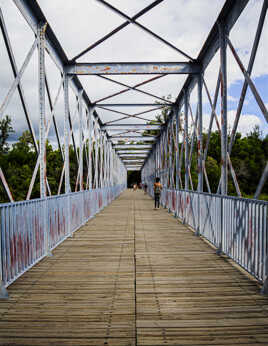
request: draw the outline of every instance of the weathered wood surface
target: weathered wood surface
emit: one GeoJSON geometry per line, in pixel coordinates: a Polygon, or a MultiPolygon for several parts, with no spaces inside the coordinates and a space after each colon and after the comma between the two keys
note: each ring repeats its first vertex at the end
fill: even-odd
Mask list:
{"type": "Polygon", "coordinates": [[[0,345],[68,345],[72,346],[95,345],[131,346],[138,345],[156,346],[161,345],[268,345],[268,298],[260,295],[258,285],[230,264],[229,260],[217,256],[214,250],[162,209],[155,211],[151,199],[140,192],[127,191],[61,245],[53,251],[53,257],[48,257],[24,275],[8,288],[10,297],[9,301],[0,301],[0,345]]]}

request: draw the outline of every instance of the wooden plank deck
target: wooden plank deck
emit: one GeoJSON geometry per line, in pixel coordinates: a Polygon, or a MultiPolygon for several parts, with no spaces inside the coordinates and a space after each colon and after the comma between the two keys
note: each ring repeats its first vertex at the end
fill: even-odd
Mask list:
{"type": "Polygon", "coordinates": [[[53,257],[46,258],[8,288],[10,297],[9,301],[0,301],[0,345],[52,345],[56,346],[67,345],[73,346],[94,345],[132,346],[137,345],[155,346],[160,345],[268,345],[268,298],[260,295],[258,285],[230,264],[228,259],[219,257],[211,247],[192,233],[164,210],[153,210],[152,200],[140,191],[135,192],[127,191],[61,245],[53,251],[53,257]]]}

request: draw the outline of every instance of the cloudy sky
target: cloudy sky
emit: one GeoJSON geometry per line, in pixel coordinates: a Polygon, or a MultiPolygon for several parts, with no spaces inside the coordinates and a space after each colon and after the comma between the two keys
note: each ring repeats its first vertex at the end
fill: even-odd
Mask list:
{"type": "MultiPolygon", "coordinates": [[[[138,19],[139,22],[188,54],[195,58],[198,54],[224,3],[223,0],[166,0],[138,19]]],[[[124,22],[122,18],[94,0],[37,0],[40,6],[69,59],[73,57],[90,45],[124,22]]],[[[162,61],[187,61],[184,57],[133,25],[129,25],[102,44],[79,59],[79,62],[162,61]]],[[[0,0],[0,5],[7,27],[18,68],[20,68],[34,40],[33,33],[11,0],[0,0]]],[[[245,66],[247,65],[263,0],[251,0],[231,32],[230,38],[245,66]]],[[[22,78],[22,83],[34,128],[38,135],[38,85],[37,52],[35,52],[22,78]]],[[[254,82],[264,101],[268,106],[268,50],[263,47],[268,38],[268,20],[266,20],[252,75],[254,82]]],[[[228,123],[231,128],[243,82],[243,76],[229,50],[228,52],[228,123]]],[[[258,124],[265,136],[268,132],[267,124],[252,94],[248,90],[238,130],[245,134],[249,132],[258,124]]],[[[187,77],[182,75],[170,75],[139,88],[161,97],[171,94],[174,101],[187,77]]],[[[121,86],[94,76],[81,76],[80,79],[91,101],[95,101],[123,89],[121,86]]],[[[12,73],[2,37],[0,33],[0,105],[9,89],[13,80],[12,73]]],[[[28,127],[16,92],[4,113],[12,116],[12,123],[17,135],[28,127]]],[[[111,4],[131,17],[152,2],[152,0],[108,0],[111,4]]],[[[133,91],[129,91],[106,101],[108,103],[154,103],[156,99],[133,91]]],[[[60,84],[60,74],[50,57],[46,54],[46,70],[53,100],[60,84]]],[[[205,78],[213,98],[219,66],[219,54],[215,55],[205,74],[205,78]]],[[[111,76],[111,78],[131,86],[146,80],[151,76],[111,76]]],[[[61,92],[55,111],[61,138],[63,135],[63,93],[61,92]]],[[[118,118],[118,114],[98,109],[98,114],[104,123],[118,118]]],[[[208,98],[204,95],[204,128],[208,127],[210,112],[208,98]]],[[[147,109],[143,108],[120,108],[119,111],[129,114],[135,114],[147,109]]],[[[75,115],[75,98],[71,92],[70,99],[73,118],[75,115]]],[[[191,103],[194,113],[196,106],[196,91],[191,95],[191,103]]],[[[154,118],[157,112],[153,112],[143,116],[148,120],[154,118]]],[[[52,128],[48,136],[53,143],[55,139],[55,133],[52,128]]],[[[77,129],[77,116],[73,121],[77,129]]],[[[49,117],[49,111],[47,106],[47,117],[49,117]]]]}

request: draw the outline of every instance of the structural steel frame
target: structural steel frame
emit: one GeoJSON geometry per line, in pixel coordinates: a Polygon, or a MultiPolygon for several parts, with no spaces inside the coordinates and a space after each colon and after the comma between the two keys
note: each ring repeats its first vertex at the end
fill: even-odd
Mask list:
{"type": "MultiPolygon", "coordinates": [[[[51,126],[54,129],[62,159],[62,172],[57,194],[61,193],[63,183],[65,195],[77,191],[110,187],[125,184],[128,170],[141,170],[143,182],[151,186],[156,176],[161,177],[164,188],[174,190],[195,191],[191,168],[194,156],[195,145],[197,141],[197,162],[198,182],[196,192],[203,193],[205,185],[208,192],[212,193],[206,170],[206,162],[210,137],[214,120],[221,137],[221,176],[216,194],[228,195],[228,172],[230,172],[238,198],[242,197],[231,159],[231,153],[246,93],[249,87],[264,117],[268,122],[268,112],[259,92],[250,76],[252,71],[268,7],[268,0],[264,0],[258,23],[248,66],[244,66],[229,37],[230,32],[250,0],[226,0],[197,58],[191,56],[139,23],[137,19],[165,0],[156,0],[131,18],[104,0],[96,0],[126,21],[69,60],[36,0],[12,0],[34,33],[35,38],[22,66],[18,69],[1,9],[0,10],[0,26],[14,77],[14,81],[0,107],[0,117],[3,116],[12,97],[17,89],[38,158],[26,198],[30,199],[37,174],[40,167],[40,197],[45,198],[51,194],[46,172],[46,142],[51,126]],[[101,63],[77,62],[78,59],[129,25],[135,26],[188,60],[187,62],[117,62],[101,63]],[[231,51],[244,77],[244,82],[230,139],[228,142],[227,129],[228,122],[227,111],[227,48],[231,51]],[[39,87],[39,144],[34,130],[22,83],[22,77],[36,49],[38,53],[39,87]],[[188,74],[187,78],[175,101],[171,102],[151,93],[138,88],[174,74],[188,74]],[[107,82],[122,86],[123,90],[94,101],[90,100],[79,79],[78,75],[94,75],[107,82]],[[48,53],[61,73],[61,79],[56,99],[52,100],[46,72],[46,57],[48,53]],[[219,71],[213,100],[203,74],[218,50],[220,55],[219,71]],[[103,103],[104,101],[131,91],[152,97],[158,103],[103,103]],[[211,114],[206,147],[204,148],[202,133],[203,129],[203,97],[206,93],[211,109],[211,114]],[[60,140],[55,109],[61,92],[64,96],[64,144],[60,140]],[[133,86],[111,79],[109,75],[125,75],[127,74],[155,75],[133,86]],[[165,124],[149,124],[145,114],[168,107],[170,113],[165,124]],[[75,191],[71,191],[69,147],[72,143],[75,151],[78,168],[75,187],[75,191]],[[121,118],[103,123],[97,113],[103,110],[116,114],[121,118]],[[150,107],[150,109],[133,114],[117,110],[117,108],[150,107]],[[194,89],[197,89],[198,101],[194,115],[191,97],[194,89]],[[75,143],[73,122],[78,121],[79,135],[79,144],[75,143]],[[70,93],[74,93],[76,101],[76,108],[73,112],[70,107],[70,93]],[[143,120],[145,123],[117,123],[126,120],[143,120]],[[216,109],[219,96],[221,105],[219,118],[216,109]],[[48,100],[49,114],[45,111],[48,100]],[[193,130],[190,129],[190,121],[193,125],[193,130]],[[87,172],[84,177],[85,167],[87,172]]],[[[268,161],[253,198],[258,199],[268,175],[268,161]]],[[[0,177],[10,202],[14,202],[7,178],[0,166],[0,177]]],[[[197,226],[196,233],[201,232],[197,226]]]]}

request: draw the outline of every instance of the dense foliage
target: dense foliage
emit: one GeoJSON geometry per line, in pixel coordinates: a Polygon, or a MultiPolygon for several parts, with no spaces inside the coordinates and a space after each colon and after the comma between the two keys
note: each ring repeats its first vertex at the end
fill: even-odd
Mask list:
{"type": "MultiPolygon", "coordinates": [[[[25,130],[16,143],[11,146],[6,142],[8,137],[6,134],[13,132],[10,119],[9,117],[6,117],[0,121],[1,138],[0,157],[0,166],[2,169],[12,194],[15,201],[25,200],[33,174],[37,159],[37,154],[35,150],[30,132],[25,130]],[[5,135],[5,141],[2,136],[3,132],[5,135]]],[[[48,141],[46,147],[47,177],[50,189],[53,195],[57,194],[63,165],[63,160],[59,149],[54,149],[48,141]]],[[[69,149],[70,155],[70,176],[72,191],[74,191],[78,166],[75,151],[71,145],[69,149]]],[[[40,195],[39,174],[39,170],[38,170],[34,186],[32,191],[31,198],[38,198],[40,195]]],[[[0,183],[0,202],[9,202],[8,198],[2,183],[0,183]]]]}
{"type": "MultiPolygon", "coordinates": [[[[8,146],[8,136],[13,130],[11,124],[10,118],[7,116],[0,121],[0,166],[3,171],[13,196],[16,201],[25,200],[37,159],[37,154],[34,148],[30,133],[26,130],[15,144],[8,146]]],[[[257,127],[243,138],[239,132],[236,136],[231,156],[232,163],[235,170],[242,194],[244,197],[252,197],[254,193],[268,158],[268,135],[264,138],[257,127]]],[[[221,160],[220,141],[220,136],[218,132],[213,132],[211,135],[208,150],[208,156],[206,162],[206,169],[212,192],[216,193],[220,177],[220,164],[221,160]]],[[[52,195],[57,193],[63,165],[63,162],[60,150],[53,148],[51,144],[47,141],[47,176],[52,195]]],[[[70,145],[70,178],[72,191],[75,190],[78,166],[76,154],[74,148],[70,145]]],[[[197,185],[197,159],[195,154],[193,154],[191,169],[191,173],[194,189],[197,185]]],[[[39,174],[38,172],[31,196],[31,198],[39,198],[39,174]]],[[[7,202],[8,200],[3,184],[0,182],[0,202],[7,202]]],[[[236,194],[231,175],[229,176],[228,191],[229,194],[236,194]]],[[[268,191],[268,184],[267,181],[260,199],[267,199],[268,191]]],[[[203,135],[205,147],[208,134],[204,133],[203,135]]],[[[182,181],[184,177],[184,167],[181,168],[182,181]]],[[[86,177],[86,162],[85,164],[85,175],[86,177]]],[[[206,185],[204,181],[204,188],[206,191],[206,185]]],[[[134,180],[138,178],[133,176],[134,180]]],[[[194,149],[194,153],[198,151],[194,149]]]]}

